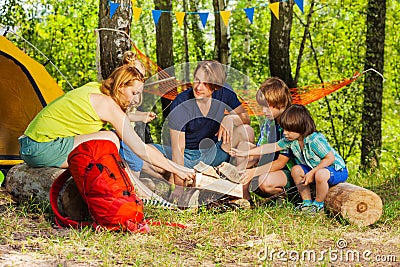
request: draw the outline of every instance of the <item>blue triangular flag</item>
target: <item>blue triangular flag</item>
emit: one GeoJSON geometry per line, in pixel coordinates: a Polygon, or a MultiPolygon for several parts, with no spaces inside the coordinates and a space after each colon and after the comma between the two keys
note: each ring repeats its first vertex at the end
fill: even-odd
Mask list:
{"type": "Polygon", "coordinates": [[[253,23],[254,7],[250,8],[245,8],[244,10],[248,19],[249,19],[250,23],[253,23]]]}
{"type": "Polygon", "coordinates": [[[162,10],[152,10],[153,18],[155,24],[157,25],[162,12],[162,10]]]}
{"type": "Polygon", "coordinates": [[[303,8],[304,5],[303,0],[294,0],[295,2],[302,12],[303,14],[304,12],[304,6],[303,8]]]}
{"type": "Polygon", "coordinates": [[[110,9],[110,19],[112,18],[117,9],[120,5],[121,4],[115,3],[114,3],[110,1],[109,3],[110,9]]]}
{"type": "Polygon", "coordinates": [[[201,23],[202,21],[203,28],[205,28],[209,13],[207,12],[198,12],[198,14],[200,17],[201,23]]]}

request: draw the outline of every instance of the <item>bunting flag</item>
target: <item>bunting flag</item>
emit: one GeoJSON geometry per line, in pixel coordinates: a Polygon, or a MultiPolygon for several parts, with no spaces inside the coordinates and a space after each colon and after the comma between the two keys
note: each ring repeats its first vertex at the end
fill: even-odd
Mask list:
{"type": "Polygon", "coordinates": [[[162,12],[162,10],[152,10],[153,18],[155,25],[157,25],[162,12]]]}
{"type": "Polygon", "coordinates": [[[304,12],[304,6],[303,8],[304,4],[303,0],[294,0],[297,6],[299,7],[302,12],[303,14],[304,12]]]}
{"type": "Polygon", "coordinates": [[[276,2],[274,3],[269,4],[269,8],[270,8],[272,12],[279,21],[279,7],[280,3],[278,2],[276,2]]]}
{"type": "Polygon", "coordinates": [[[138,21],[140,17],[142,10],[142,8],[133,7],[133,12],[135,21],[138,21]]]}
{"type": "Polygon", "coordinates": [[[253,21],[254,11],[254,7],[250,8],[245,8],[244,10],[246,14],[246,15],[252,25],[253,21]]]}
{"type": "MultiPolygon", "coordinates": [[[[150,10],[152,11],[154,23],[157,25],[160,18],[162,12],[174,13],[176,17],[179,26],[182,26],[186,14],[198,14],[200,18],[203,28],[205,28],[208,18],[210,12],[174,12],[170,10],[150,10]]],[[[280,1],[268,4],[261,4],[259,7],[267,6],[268,5],[275,17],[279,20],[279,3],[289,1],[287,0],[278,0],[280,1]]],[[[219,11],[220,15],[223,21],[225,26],[227,26],[232,12],[234,12],[237,10],[226,10],[224,11],[219,11]]],[[[135,7],[136,3],[136,0],[131,0],[134,17],[135,21],[138,21],[140,17],[143,10],[142,8],[135,7]]],[[[110,20],[121,5],[121,4],[110,1],[108,1],[110,10],[110,20]]],[[[245,8],[243,9],[248,19],[251,24],[253,23],[254,12],[255,6],[250,8],[245,8]]],[[[302,13],[304,13],[304,0],[294,0],[295,4],[299,7],[302,13]]],[[[326,1],[322,0],[320,1],[326,1]]]]}
{"type": "Polygon", "coordinates": [[[120,5],[121,4],[110,2],[109,6],[110,8],[110,18],[111,20],[113,16],[117,9],[120,5]]]}
{"type": "Polygon", "coordinates": [[[202,23],[203,28],[205,28],[207,21],[209,13],[207,12],[197,12],[197,13],[199,16],[202,23]]]}
{"type": "Polygon", "coordinates": [[[175,15],[179,26],[181,27],[183,24],[183,23],[185,16],[186,13],[184,12],[175,12],[175,15]]]}
{"type": "Polygon", "coordinates": [[[229,25],[228,24],[229,18],[231,14],[231,12],[229,11],[220,11],[220,15],[223,21],[225,26],[229,25]]]}

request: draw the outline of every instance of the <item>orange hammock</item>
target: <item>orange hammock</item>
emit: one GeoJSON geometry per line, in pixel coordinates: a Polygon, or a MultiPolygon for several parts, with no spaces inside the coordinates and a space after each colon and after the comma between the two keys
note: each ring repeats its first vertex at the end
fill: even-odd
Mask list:
{"type": "MultiPolygon", "coordinates": [[[[149,93],[172,100],[176,97],[176,95],[187,88],[188,84],[175,79],[175,77],[171,77],[167,72],[161,69],[158,65],[153,62],[145,55],[133,44],[133,47],[136,51],[138,59],[142,61],[147,69],[148,75],[152,76],[152,75],[157,74],[159,80],[165,80],[161,82],[154,82],[153,87],[151,82],[145,86],[144,92],[149,93]]],[[[305,105],[320,99],[330,94],[351,83],[361,76],[361,73],[357,72],[350,78],[346,78],[336,81],[317,84],[290,89],[292,95],[293,103],[305,105]]],[[[240,98],[242,104],[249,113],[250,116],[263,114],[261,106],[256,103],[255,96],[255,91],[254,96],[250,96],[249,93],[243,94],[247,96],[249,99],[240,98]]]]}

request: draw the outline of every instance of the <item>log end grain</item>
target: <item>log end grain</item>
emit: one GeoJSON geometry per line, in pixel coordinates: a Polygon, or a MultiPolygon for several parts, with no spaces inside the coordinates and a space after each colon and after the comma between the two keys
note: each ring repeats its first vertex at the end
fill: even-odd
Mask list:
{"type": "Polygon", "coordinates": [[[338,214],[351,223],[360,226],[366,226],[371,225],[378,221],[382,214],[382,200],[377,194],[367,189],[347,183],[341,183],[332,187],[331,186],[325,201],[327,209],[335,214],[338,214]]]}

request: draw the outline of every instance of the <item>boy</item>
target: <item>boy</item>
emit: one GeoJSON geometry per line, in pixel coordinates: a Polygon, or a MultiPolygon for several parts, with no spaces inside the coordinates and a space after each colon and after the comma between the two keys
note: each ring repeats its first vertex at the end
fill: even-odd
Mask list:
{"type": "MultiPolygon", "coordinates": [[[[244,197],[246,199],[250,199],[249,186],[251,190],[263,197],[279,194],[283,192],[285,188],[289,188],[293,183],[289,169],[285,168],[289,160],[289,156],[288,149],[284,151],[278,152],[261,156],[251,156],[247,158],[241,157],[237,158],[237,166],[239,170],[247,169],[242,178],[244,197]],[[258,168],[250,168],[256,165],[258,168]]],[[[257,145],[247,142],[242,142],[236,147],[240,150],[247,150],[264,144],[279,141],[283,135],[283,131],[279,124],[282,113],[292,104],[292,100],[289,88],[282,80],[276,77],[272,77],[264,81],[257,92],[256,99],[258,103],[262,106],[266,119],[260,130],[260,136],[257,145]]]]}

